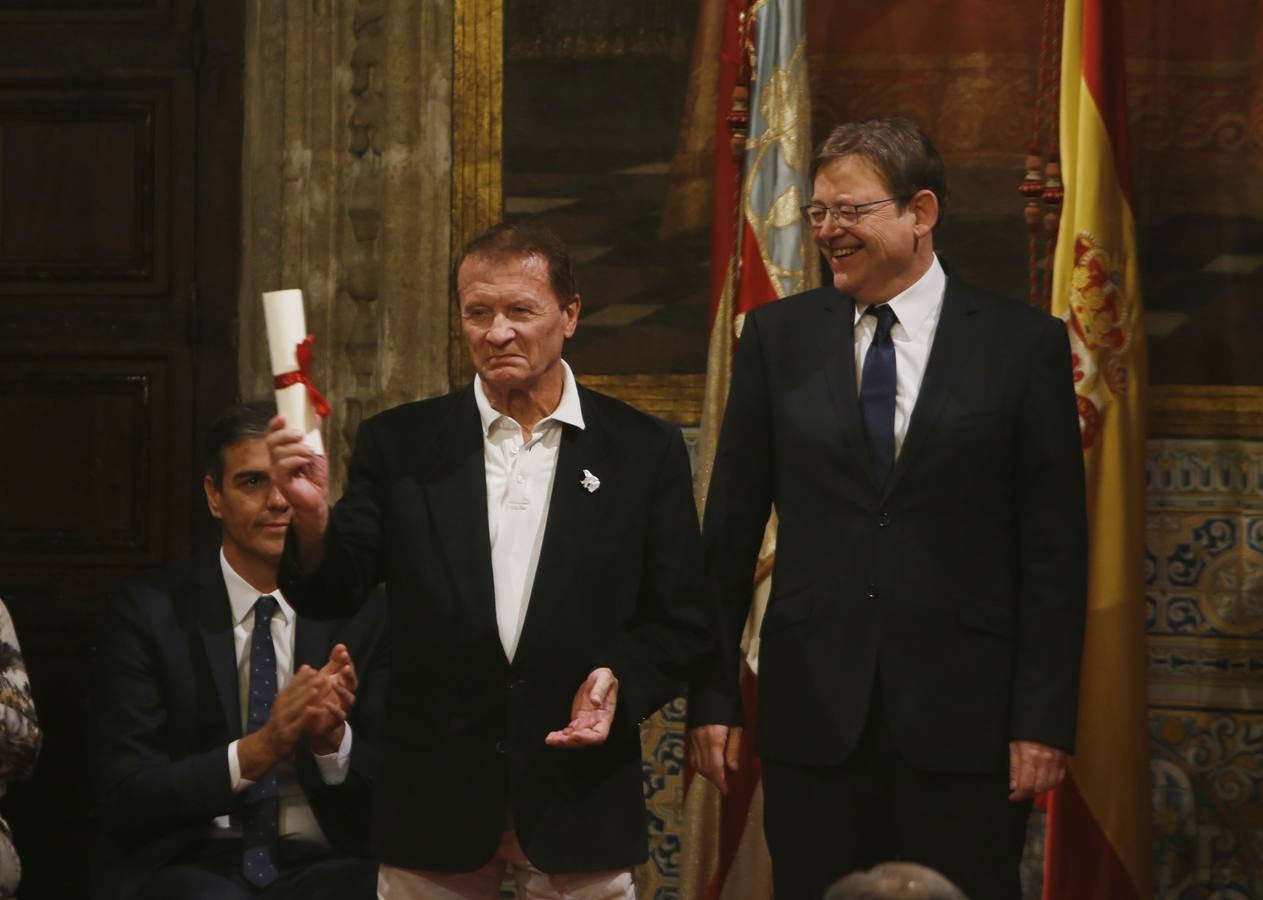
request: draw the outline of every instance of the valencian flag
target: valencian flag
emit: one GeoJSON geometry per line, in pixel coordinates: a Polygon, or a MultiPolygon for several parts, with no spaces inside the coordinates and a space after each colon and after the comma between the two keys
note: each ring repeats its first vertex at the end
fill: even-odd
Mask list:
{"type": "Polygon", "coordinates": [[[1048,900],[1145,900],[1152,896],[1150,818],[1151,800],[1146,731],[1143,552],[1145,397],[1147,375],[1127,133],[1122,35],[1122,5],[1114,0],[1065,0],[1059,142],[1066,190],[1055,258],[1052,311],[1066,321],[1071,343],[1086,470],[1089,525],[1088,607],[1076,755],[1071,759],[1067,781],[1051,795],[1047,818],[1044,896],[1048,900]]]}
{"type": "MultiPolygon", "coordinates": [[[[746,313],[757,306],[814,287],[818,282],[818,257],[802,226],[800,208],[809,199],[810,121],[803,0],[726,0],[717,102],[711,272],[711,326],[696,485],[699,508],[703,508],[730,379],[732,354],[746,313]]],[[[741,769],[735,779],[730,777],[727,797],[694,772],[686,772],[685,823],[681,895],[688,900],[758,900],[772,896],[770,863],[762,831],[762,799],[758,766],[752,755],[758,623],[770,589],[770,565],[774,549],[774,526],[769,529],[756,575],[757,590],[746,632],[742,687],[746,710],[741,769]]]]}

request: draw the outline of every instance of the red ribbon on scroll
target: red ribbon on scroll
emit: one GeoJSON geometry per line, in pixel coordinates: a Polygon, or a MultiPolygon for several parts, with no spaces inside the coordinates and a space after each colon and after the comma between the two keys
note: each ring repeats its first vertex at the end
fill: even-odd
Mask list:
{"type": "Polygon", "coordinates": [[[328,416],[331,411],[330,405],[313,383],[310,377],[310,369],[314,336],[309,334],[303,341],[296,345],[296,354],[299,367],[298,370],[280,374],[274,377],[274,388],[280,389],[300,383],[305,385],[309,401],[317,413],[323,418],[328,416]]]}

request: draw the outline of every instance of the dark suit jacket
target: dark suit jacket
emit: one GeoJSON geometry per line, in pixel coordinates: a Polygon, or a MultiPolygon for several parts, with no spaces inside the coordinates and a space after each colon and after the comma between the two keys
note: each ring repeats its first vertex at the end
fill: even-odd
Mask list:
{"type": "Polygon", "coordinates": [[[972,290],[950,275],[930,358],[895,469],[885,485],[874,478],[858,401],[853,346],[854,301],[829,286],[773,303],[748,315],[741,338],[704,519],[708,585],[719,619],[722,662],[691,694],[690,724],[740,722],[738,643],[749,606],[754,565],[769,508],[774,504],[780,521],[772,593],[761,631],[757,749],[765,757],[802,764],[827,765],[842,763],[856,746],[876,687],[897,748],[913,766],[931,771],[988,772],[1007,767],[1007,741],[1024,738],[1067,749],[1073,748],[1086,587],[1084,478],[1068,342],[1062,322],[1020,304],[972,290]]]}
{"type": "MultiPolygon", "coordinates": [[[[101,832],[94,878],[94,897],[128,899],[149,874],[209,834],[214,817],[238,810],[241,797],[231,790],[226,746],[242,733],[231,611],[216,547],[171,570],[158,581],[131,581],[116,592],[102,621],[98,639],[93,717],[93,750],[101,832]]],[[[325,786],[305,740],[294,755],[300,783],[323,831],[337,852],[363,856],[371,810],[371,787],[378,764],[374,741],[378,740],[385,691],[384,598],[372,600],[355,618],[344,621],[314,621],[300,615],[296,624],[294,665],[323,666],[334,643],[346,643],[361,679],[351,717],[352,749],[348,779],[340,786],[325,786]]]]}
{"type": "Polygon", "coordinates": [[[541,552],[522,634],[512,665],[505,658],[497,633],[488,528],[483,436],[472,385],[452,394],[387,410],[360,427],[344,498],[333,508],[323,564],[312,577],[286,579],[286,591],[308,610],[337,609],[349,593],[384,579],[389,599],[392,667],[382,781],[374,833],[379,860],[398,866],[452,871],[473,870],[493,858],[510,806],[517,836],[530,861],[547,872],[573,872],[627,867],[647,857],[638,724],[679,692],[678,677],[710,644],[698,598],[701,580],[700,542],[686,452],[680,432],[619,402],[579,387],[585,430],[565,425],[541,552]],[[608,665],[620,680],[614,728],[603,746],[575,750],[548,748],[543,737],[570,721],[573,697],[593,668],[608,665]],[[580,487],[584,468],[601,480],[595,493],[580,487]]]}

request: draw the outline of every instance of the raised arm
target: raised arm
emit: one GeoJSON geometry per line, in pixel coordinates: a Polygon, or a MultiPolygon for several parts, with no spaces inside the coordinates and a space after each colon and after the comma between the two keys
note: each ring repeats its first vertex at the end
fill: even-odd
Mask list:
{"type": "Polygon", "coordinates": [[[283,419],[274,419],[268,441],[272,457],[274,482],[292,507],[293,515],[277,579],[289,599],[302,614],[318,618],[342,618],[357,611],[380,580],[381,522],[381,486],[388,478],[372,421],[360,425],[343,495],[333,508],[328,507],[328,461],[300,442],[298,432],[287,429],[283,419]]]}
{"type": "Polygon", "coordinates": [[[284,417],[276,416],[270,422],[266,441],[272,465],[272,480],[291,507],[292,517],[289,532],[289,539],[295,551],[295,561],[300,573],[309,573],[318,569],[323,559],[326,535],[329,523],[328,460],[303,442],[300,430],[287,428],[284,417]]]}

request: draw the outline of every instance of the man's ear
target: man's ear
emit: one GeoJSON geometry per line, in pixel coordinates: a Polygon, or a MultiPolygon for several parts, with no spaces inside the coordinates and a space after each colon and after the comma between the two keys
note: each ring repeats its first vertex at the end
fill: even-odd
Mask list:
{"type": "Polygon", "coordinates": [[[203,485],[209,511],[212,516],[217,519],[222,519],[221,502],[221,493],[216,486],[212,477],[208,474],[204,476],[203,485]]]}
{"type": "Polygon", "coordinates": [[[576,293],[572,297],[570,302],[562,311],[567,320],[564,333],[566,338],[572,337],[576,329],[582,303],[580,294],[576,293]]]}
{"type": "Polygon", "coordinates": [[[924,238],[931,233],[939,218],[939,206],[938,199],[934,192],[923,188],[914,195],[909,204],[916,217],[914,228],[917,238],[924,238]]]}

